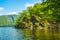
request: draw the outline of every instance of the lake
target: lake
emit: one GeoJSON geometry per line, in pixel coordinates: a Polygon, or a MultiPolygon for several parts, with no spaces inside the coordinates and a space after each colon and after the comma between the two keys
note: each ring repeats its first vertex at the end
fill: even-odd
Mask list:
{"type": "Polygon", "coordinates": [[[0,27],[0,40],[60,40],[60,30],[34,30],[32,31],[28,29],[17,29],[13,27],[0,27]]]}

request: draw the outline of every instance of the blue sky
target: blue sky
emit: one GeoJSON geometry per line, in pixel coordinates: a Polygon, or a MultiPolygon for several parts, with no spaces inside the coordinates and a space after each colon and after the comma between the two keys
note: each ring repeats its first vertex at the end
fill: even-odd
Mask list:
{"type": "Polygon", "coordinates": [[[40,0],[0,0],[0,15],[7,15],[12,14],[16,14],[27,8],[29,6],[33,6],[35,4],[33,3],[40,2],[42,1],[40,0]]]}

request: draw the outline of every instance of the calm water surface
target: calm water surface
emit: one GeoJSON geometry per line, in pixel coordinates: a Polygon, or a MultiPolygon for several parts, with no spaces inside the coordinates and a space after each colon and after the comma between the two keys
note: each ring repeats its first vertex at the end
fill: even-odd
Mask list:
{"type": "Polygon", "coordinates": [[[18,29],[13,28],[15,27],[0,27],[0,40],[60,40],[60,30],[34,30],[32,31],[28,29],[22,29],[24,30],[18,29]]]}

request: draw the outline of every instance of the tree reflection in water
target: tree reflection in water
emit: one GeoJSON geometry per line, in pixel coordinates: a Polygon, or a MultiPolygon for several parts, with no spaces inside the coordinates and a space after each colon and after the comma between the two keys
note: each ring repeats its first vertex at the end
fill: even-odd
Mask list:
{"type": "Polygon", "coordinates": [[[32,31],[28,29],[24,29],[23,32],[23,36],[24,40],[60,40],[60,34],[59,30],[39,30],[37,29],[32,31]]]}

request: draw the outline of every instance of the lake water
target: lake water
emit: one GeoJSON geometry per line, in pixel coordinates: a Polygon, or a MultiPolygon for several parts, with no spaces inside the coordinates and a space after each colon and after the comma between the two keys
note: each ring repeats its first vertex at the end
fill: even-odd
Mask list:
{"type": "Polygon", "coordinates": [[[13,28],[15,27],[0,27],[0,40],[60,40],[60,30],[34,30],[32,31],[28,29],[22,29],[24,30],[18,29],[13,28]]]}

